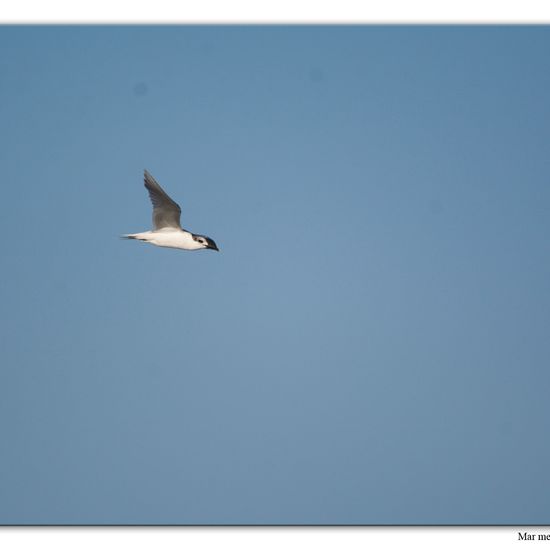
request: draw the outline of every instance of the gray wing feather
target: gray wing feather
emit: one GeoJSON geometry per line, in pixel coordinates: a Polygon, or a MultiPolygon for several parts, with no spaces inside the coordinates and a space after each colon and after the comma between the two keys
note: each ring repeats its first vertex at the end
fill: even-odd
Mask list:
{"type": "Polygon", "coordinates": [[[149,193],[150,198],[153,206],[153,225],[155,230],[166,228],[181,228],[180,222],[181,210],[178,204],[169,197],[149,172],[145,169],[144,174],[144,184],[149,193]]]}

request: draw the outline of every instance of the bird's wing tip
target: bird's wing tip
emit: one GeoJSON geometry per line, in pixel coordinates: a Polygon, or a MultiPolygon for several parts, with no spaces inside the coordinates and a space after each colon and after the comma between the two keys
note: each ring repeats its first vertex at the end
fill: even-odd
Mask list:
{"type": "Polygon", "coordinates": [[[147,187],[147,185],[148,182],[155,181],[153,177],[148,171],[147,169],[144,169],[144,182],[147,187]]]}

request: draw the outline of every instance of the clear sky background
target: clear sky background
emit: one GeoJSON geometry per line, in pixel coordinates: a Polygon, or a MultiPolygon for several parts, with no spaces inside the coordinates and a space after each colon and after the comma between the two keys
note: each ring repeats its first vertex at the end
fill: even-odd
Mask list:
{"type": "Polygon", "coordinates": [[[384,27],[0,27],[0,152],[3,180],[1,235],[0,523],[252,524],[550,523],[550,336],[550,28],[384,27]],[[182,252],[119,239],[120,234],[150,229],[151,205],[141,181],[146,167],[181,206],[183,227],[213,237],[222,251],[182,252]]]}

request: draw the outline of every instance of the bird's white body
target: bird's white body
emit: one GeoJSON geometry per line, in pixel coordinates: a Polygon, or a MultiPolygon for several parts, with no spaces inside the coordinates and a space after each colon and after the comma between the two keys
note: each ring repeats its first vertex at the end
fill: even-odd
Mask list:
{"type": "Polygon", "coordinates": [[[194,240],[191,233],[182,229],[168,228],[164,228],[159,230],[125,235],[125,237],[147,242],[156,246],[188,250],[197,250],[205,247],[195,240],[194,240]]]}

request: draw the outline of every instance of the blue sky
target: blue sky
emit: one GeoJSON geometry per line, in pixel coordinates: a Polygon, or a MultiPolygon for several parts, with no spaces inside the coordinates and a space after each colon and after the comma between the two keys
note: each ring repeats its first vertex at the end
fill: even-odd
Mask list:
{"type": "Polygon", "coordinates": [[[3,185],[0,392],[0,523],[295,524],[548,523],[550,519],[549,441],[550,208],[550,30],[546,27],[34,27],[0,27],[0,100],[3,185]],[[187,253],[118,239],[119,234],[150,229],[151,208],[141,179],[146,167],[181,206],[183,227],[213,237],[222,251],[187,253]]]}

